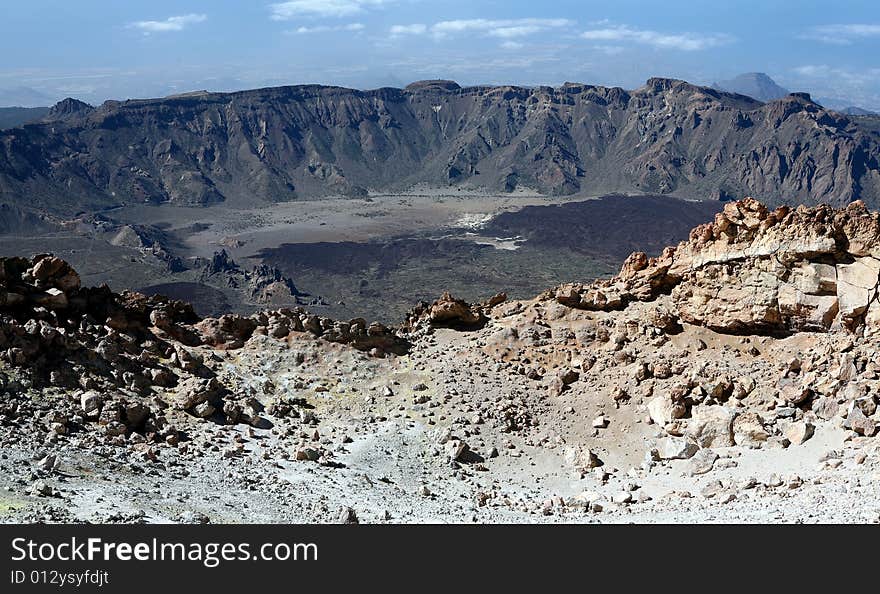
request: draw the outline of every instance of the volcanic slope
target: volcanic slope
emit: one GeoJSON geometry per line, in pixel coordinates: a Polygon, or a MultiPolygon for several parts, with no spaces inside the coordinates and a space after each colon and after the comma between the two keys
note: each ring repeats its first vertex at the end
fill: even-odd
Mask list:
{"type": "Polygon", "coordinates": [[[828,206],[772,209],[750,199],[726,205],[713,222],[696,227],[687,240],[653,258],[635,252],[612,280],[556,287],[531,300],[507,302],[502,294],[473,305],[447,295],[416,307],[402,326],[390,328],[360,320],[336,321],[296,309],[202,319],[182,302],[80,287],[76,273],[53,257],[2,260],[2,396],[0,418],[2,519],[10,521],[205,522],[423,522],[880,521],[878,413],[880,302],[880,217],[858,202],[838,211],[828,206]]]}

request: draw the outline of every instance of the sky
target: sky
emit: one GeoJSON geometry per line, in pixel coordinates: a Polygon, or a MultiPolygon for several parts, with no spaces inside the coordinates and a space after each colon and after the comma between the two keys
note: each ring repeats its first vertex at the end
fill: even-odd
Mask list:
{"type": "Polygon", "coordinates": [[[402,86],[418,79],[453,79],[461,84],[558,85],[567,81],[637,88],[652,76],[681,78],[697,84],[710,84],[745,72],[764,71],[791,91],[805,91],[828,102],[880,110],[880,13],[875,2],[856,0],[819,1],[743,0],[664,1],[601,0],[504,0],[298,0],[274,2],[262,0],[128,0],[124,2],[89,0],[0,0],[0,105],[47,105],[68,95],[97,105],[105,100],[161,96],[194,90],[226,91],[267,86],[316,83],[363,88],[402,86]]]}

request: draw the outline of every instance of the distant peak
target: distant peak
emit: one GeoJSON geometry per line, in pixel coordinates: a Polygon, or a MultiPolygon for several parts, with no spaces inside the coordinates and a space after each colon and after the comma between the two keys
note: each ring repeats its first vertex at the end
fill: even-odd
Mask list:
{"type": "Polygon", "coordinates": [[[768,75],[762,72],[750,72],[738,75],[731,79],[719,82],[714,85],[717,89],[749,96],[764,102],[780,99],[788,95],[789,91],[779,85],[768,75]]]}
{"type": "Polygon", "coordinates": [[[60,101],[51,107],[45,119],[53,120],[66,118],[71,115],[90,112],[95,108],[84,102],[69,97],[60,101]]]}

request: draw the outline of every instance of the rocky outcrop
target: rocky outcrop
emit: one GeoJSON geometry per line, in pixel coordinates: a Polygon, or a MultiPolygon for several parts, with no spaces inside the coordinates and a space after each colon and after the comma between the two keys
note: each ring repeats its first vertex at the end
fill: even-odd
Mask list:
{"type": "Polygon", "coordinates": [[[488,313],[495,306],[505,301],[507,296],[502,293],[496,295],[484,302],[475,304],[470,304],[463,300],[454,297],[447,291],[440,298],[429,305],[425,302],[421,303],[410,312],[406,326],[410,329],[446,327],[462,330],[475,329],[483,326],[488,319],[488,313]]]}
{"type": "Polygon", "coordinates": [[[294,302],[300,303],[296,298],[304,295],[296,287],[293,280],[283,274],[278,268],[264,264],[253,267],[250,271],[242,269],[229,255],[224,248],[212,255],[202,269],[202,279],[208,279],[215,276],[221,278],[226,286],[245,290],[250,301],[257,304],[266,305],[294,302]]]}
{"type": "Polygon", "coordinates": [[[880,328],[880,303],[877,298],[880,279],[880,216],[858,201],[838,211],[828,206],[771,209],[752,199],[728,203],[712,222],[693,229],[688,240],[652,259],[638,252],[628,258],[617,278],[588,285],[565,285],[550,292],[559,303],[577,308],[608,311],[625,308],[629,302],[655,300],[662,294],[678,321],[705,326],[716,331],[734,333],[789,333],[799,331],[827,331],[834,328],[875,331],[880,328]]]}
{"type": "Polygon", "coordinates": [[[180,375],[201,374],[203,369],[186,349],[206,345],[227,350],[240,348],[256,333],[282,339],[293,333],[306,333],[325,341],[345,344],[379,357],[406,352],[409,344],[391,329],[359,319],[343,322],[313,315],[300,308],[263,312],[251,316],[225,315],[218,318],[199,319],[189,304],[159,296],[148,297],[135,292],[113,293],[107,287],[81,288],[78,274],[64,261],[51,255],[40,255],[33,258],[0,258],[0,360],[27,370],[37,384],[88,389],[127,390],[140,394],[149,393],[153,386],[169,387],[176,384],[180,375]]]}
{"type": "Polygon", "coordinates": [[[767,103],[676,80],[656,78],[634,91],[580,84],[557,87],[461,87],[453,83],[429,83],[367,91],[310,85],[225,93],[202,93],[147,100],[109,101],[96,108],[68,100],[53,108],[52,121],[0,132],[0,193],[8,203],[67,215],[122,204],[145,202],[208,205],[222,202],[251,207],[255,198],[274,201],[325,195],[365,196],[369,190],[406,190],[418,184],[473,187],[505,192],[528,187],[547,194],[598,193],[657,193],[716,198],[750,195],[772,196],[781,203],[830,203],[841,206],[859,197],[874,207],[880,204],[880,138],[859,120],[826,110],[800,93],[767,103]]]}

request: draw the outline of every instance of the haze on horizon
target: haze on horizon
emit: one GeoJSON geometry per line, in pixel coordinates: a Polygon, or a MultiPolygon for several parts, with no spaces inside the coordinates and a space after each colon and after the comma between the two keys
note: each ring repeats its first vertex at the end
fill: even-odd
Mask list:
{"type": "Polygon", "coordinates": [[[679,0],[651,3],[623,0],[608,2],[562,0],[540,7],[524,0],[432,3],[425,0],[310,0],[241,2],[232,0],[134,1],[123,3],[84,1],[64,3],[37,0],[27,3],[8,3],[0,29],[0,105],[46,106],[68,95],[96,105],[109,98],[153,97],[194,90],[224,91],[276,85],[317,83],[366,88],[404,85],[414,80],[443,77],[464,84],[559,84],[572,81],[636,88],[651,76],[668,76],[708,85],[744,72],[764,71],[789,90],[810,92],[820,100],[880,111],[880,20],[871,1],[838,1],[830,11],[827,3],[810,0],[799,3],[796,11],[784,2],[747,0],[735,3],[708,3],[679,0]]]}

